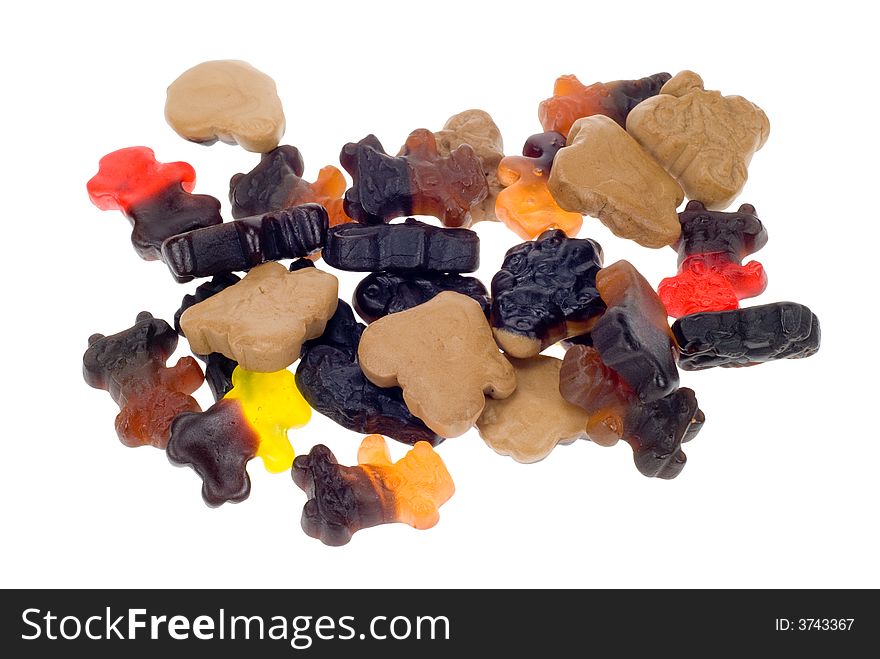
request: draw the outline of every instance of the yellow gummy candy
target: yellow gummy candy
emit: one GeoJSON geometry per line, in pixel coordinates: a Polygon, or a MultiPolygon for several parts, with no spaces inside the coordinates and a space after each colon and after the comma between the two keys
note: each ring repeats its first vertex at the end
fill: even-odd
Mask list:
{"type": "Polygon", "coordinates": [[[311,409],[296,387],[293,373],[286,369],[271,373],[263,373],[245,370],[239,366],[233,371],[232,378],[233,387],[223,398],[239,400],[245,418],[260,438],[256,455],[262,458],[266,469],[273,473],[290,470],[294,459],[294,451],[287,437],[287,430],[305,425],[311,418],[311,409]]]}

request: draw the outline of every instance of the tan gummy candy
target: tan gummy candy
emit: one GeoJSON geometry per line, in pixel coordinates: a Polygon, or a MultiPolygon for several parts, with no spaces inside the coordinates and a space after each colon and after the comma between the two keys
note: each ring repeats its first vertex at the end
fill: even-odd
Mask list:
{"type": "Polygon", "coordinates": [[[517,389],[511,396],[502,400],[487,400],[485,409],[476,424],[484,441],[498,453],[510,456],[519,462],[528,463],[537,462],[545,457],[560,443],[569,443],[579,438],[587,438],[585,431],[588,416],[584,410],[567,402],[560,394],[559,387],[561,360],[547,356],[538,356],[527,359],[510,359],[516,373],[517,389]]]}
{"type": "Polygon", "coordinates": [[[168,87],[165,109],[166,120],[181,137],[199,143],[212,144],[218,140],[230,144],[238,144],[248,151],[265,153],[277,147],[285,129],[285,118],[274,80],[245,62],[236,60],[216,60],[202,63],[186,71],[168,87]]]}
{"type": "Polygon", "coordinates": [[[498,127],[487,112],[477,109],[470,109],[451,116],[444,125],[443,129],[434,133],[440,155],[447,156],[458,147],[464,144],[470,145],[480,160],[488,182],[489,192],[486,198],[471,209],[472,222],[497,220],[495,213],[495,201],[498,194],[503,188],[498,180],[497,173],[498,165],[504,156],[502,136],[498,127]]]}
{"type": "Polygon", "coordinates": [[[516,379],[513,367],[499,351],[480,304],[465,295],[447,291],[416,307],[386,316],[370,324],[362,335],[358,353],[359,364],[367,378],[380,387],[401,386],[407,407],[430,428],[442,437],[454,437],[464,434],[480,416],[486,403],[485,394],[495,398],[504,398],[511,395],[516,387],[516,379]]]}
{"type": "Polygon", "coordinates": [[[580,119],[574,123],[567,139],[567,146],[556,154],[547,185],[557,203],[565,210],[598,217],[615,235],[633,240],[646,247],[659,248],[673,243],[679,238],[680,228],[676,209],[683,200],[683,189],[613,119],[600,115],[580,119]]]}
{"type": "Polygon", "coordinates": [[[723,210],[729,206],[745,185],[748,175],[747,169],[753,155],[768,139],[770,127],[766,115],[759,107],[740,96],[723,96],[717,91],[705,91],[700,76],[690,71],[682,71],[661,87],[660,94],[637,105],[627,118],[626,130],[677,179],[690,199],[702,201],[708,209],[723,210]]]}
{"type": "Polygon", "coordinates": [[[335,276],[312,267],[290,272],[279,263],[270,262],[255,267],[239,282],[186,310],[181,317],[180,323],[194,353],[204,355],[217,351],[236,361],[247,371],[274,372],[286,368],[298,359],[303,341],[321,336],[329,318],[334,314],[338,300],[338,282],[335,276]]]}

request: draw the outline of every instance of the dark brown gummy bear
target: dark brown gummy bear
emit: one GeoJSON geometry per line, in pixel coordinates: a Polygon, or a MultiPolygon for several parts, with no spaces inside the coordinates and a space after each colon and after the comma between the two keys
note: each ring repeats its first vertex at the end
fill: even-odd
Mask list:
{"type": "Polygon", "coordinates": [[[96,334],[89,338],[89,346],[83,357],[83,372],[86,382],[93,387],[106,390],[121,408],[116,420],[117,435],[124,444],[131,447],[147,445],[163,448],[168,444],[171,422],[183,412],[198,412],[200,407],[191,394],[200,386],[204,379],[201,369],[192,357],[182,357],[174,367],[164,365],[177,346],[178,336],[166,321],[154,318],[149,312],[140,312],[133,327],[111,336],[96,334]]]}
{"type": "Polygon", "coordinates": [[[707,210],[702,202],[693,200],[678,215],[681,226],[681,237],[676,245],[679,266],[688,256],[699,254],[722,253],[740,264],[745,257],[758,251],[766,245],[768,237],[765,227],[757,216],[755,207],[750,204],[742,204],[736,212],[724,212],[707,210]]]}
{"type": "Polygon", "coordinates": [[[479,303],[488,317],[489,311],[489,293],[479,279],[452,274],[401,274],[383,271],[370,274],[358,284],[353,297],[354,306],[359,316],[369,323],[391,313],[403,311],[428,301],[443,291],[452,291],[467,295],[479,303]]]}
{"type": "Polygon", "coordinates": [[[260,163],[252,170],[246,174],[242,173],[235,174],[231,179],[229,196],[233,218],[238,219],[263,214],[291,206],[290,201],[306,193],[310,184],[301,178],[304,170],[303,158],[296,147],[283,145],[261,155],[260,163]]]}
{"type": "Polygon", "coordinates": [[[193,468],[203,481],[202,496],[207,506],[216,507],[226,502],[241,502],[249,496],[250,480],[245,466],[256,454],[259,444],[259,437],[243,415],[240,401],[233,399],[222,399],[203,413],[180,414],[171,426],[171,437],[167,449],[167,457],[175,465],[187,465],[193,468]]]}
{"type": "Polygon", "coordinates": [[[440,156],[433,133],[425,129],[417,129],[408,136],[400,157],[388,155],[376,137],[371,134],[357,143],[347,143],[340,154],[340,162],[353,179],[352,187],[346,191],[344,208],[347,214],[360,223],[379,223],[410,214],[430,215],[439,219],[446,227],[468,227],[471,222],[470,210],[488,195],[488,185],[479,159],[469,145],[463,144],[446,156],[440,156]]]}

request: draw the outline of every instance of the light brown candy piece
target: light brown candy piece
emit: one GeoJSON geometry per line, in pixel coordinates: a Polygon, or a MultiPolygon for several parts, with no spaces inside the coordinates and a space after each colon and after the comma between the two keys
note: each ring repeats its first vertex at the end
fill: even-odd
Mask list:
{"type": "Polygon", "coordinates": [[[327,321],[335,312],[338,300],[338,282],[335,276],[315,268],[305,268],[291,272],[278,262],[269,262],[255,267],[239,282],[186,310],[180,318],[180,325],[194,353],[203,355],[218,352],[238,362],[243,369],[260,372],[275,372],[286,368],[299,358],[302,342],[322,335],[327,321]]]}
{"type": "Polygon", "coordinates": [[[285,118],[275,83],[271,78],[245,62],[236,60],[217,60],[202,63],[184,72],[168,87],[165,109],[166,120],[179,135],[188,140],[209,145],[219,140],[229,144],[238,144],[248,151],[266,153],[277,147],[285,129],[285,118]]]}
{"type": "Polygon", "coordinates": [[[588,416],[584,410],[566,401],[559,392],[560,371],[563,360],[547,356],[538,356],[527,359],[509,359],[516,372],[517,388],[511,396],[502,400],[487,400],[485,409],[476,424],[481,436],[488,445],[500,454],[509,456],[521,463],[537,462],[547,456],[556,445],[569,443],[579,438],[588,438],[585,432],[588,416]]]}
{"type": "Polygon", "coordinates": [[[612,119],[599,114],[577,120],[569,133],[566,147],[560,150],[555,157],[548,182],[549,189],[556,201],[565,210],[595,216],[617,236],[630,239],[646,247],[658,248],[673,244],[680,236],[680,225],[676,211],[684,197],[682,189],[625,130],[612,119]]]}
{"type": "Polygon", "coordinates": [[[503,188],[498,179],[497,172],[498,166],[504,155],[503,140],[499,129],[488,113],[478,109],[470,109],[454,115],[448,119],[442,130],[434,133],[440,155],[445,157],[464,143],[471,146],[481,162],[488,183],[489,193],[486,198],[471,209],[472,222],[485,221],[496,221],[495,206],[497,195],[503,188]]]}
{"type": "Polygon", "coordinates": [[[728,207],[744,187],[748,176],[747,168],[754,153],[762,147],[769,135],[770,125],[765,113],[756,105],[741,96],[723,96],[717,91],[705,91],[700,76],[690,71],[682,71],[665,84],[658,95],[642,102],[631,111],[626,123],[627,131],[681,184],[688,198],[701,201],[709,209],[722,210],[728,207]]]}
{"type": "Polygon", "coordinates": [[[490,327],[479,303],[467,296],[446,290],[427,302],[407,310],[386,316],[370,324],[362,335],[358,351],[359,364],[367,378],[379,387],[401,386],[406,407],[430,428],[442,437],[455,437],[465,433],[483,412],[486,393],[493,398],[505,398],[511,395],[517,386],[513,367],[499,351],[490,327]]]}

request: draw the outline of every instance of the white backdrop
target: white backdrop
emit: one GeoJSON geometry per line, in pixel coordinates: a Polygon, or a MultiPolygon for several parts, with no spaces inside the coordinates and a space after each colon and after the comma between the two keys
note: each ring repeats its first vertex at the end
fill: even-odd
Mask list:
{"type": "MultiPolygon", "coordinates": [[[[545,3],[409,2],[266,3],[165,3],[18,4],[4,15],[3,196],[4,266],[3,494],[0,504],[0,586],[233,587],[431,586],[622,587],[648,586],[879,587],[877,509],[876,352],[877,130],[869,123],[877,108],[875,21],[855,1],[777,9],[777,3],[545,3]],[[121,331],[144,309],[170,320],[182,296],[195,285],[176,285],[163,264],[141,262],[131,247],[126,219],[91,207],[84,188],[102,154],[129,145],[151,145],[160,161],[187,160],[199,174],[195,191],[220,197],[228,218],[228,177],[251,168],[258,157],[234,146],[198,146],[181,140],[163,121],[164,89],[179,73],[202,60],[242,58],[275,78],[287,117],[285,142],[301,148],[310,181],[322,165],[336,164],[340,146],[374,132],[392,153],[414,127],[437,129],[454,113],[475,106],[490,111],[503,132],[507,153],[518,153],[526,137],[541,130],[536,109],[561,73],[575,73],[585,83],[694,69],[712,90],[744,95],[767,111],[772,127],[769,142],[754,158],[742,202],[754,203],[771,239],[757,256],[769,272],[769,289],[748,305],[789,299],[810,305],[822,320],[823,348],[814,358],[741,369],[682,374],[683,384],[695,390],[708,419],[699,437],[687,446],[688,466],[674,482],[647,479],[636,472],[628,446],[601,448],[584,441],[559,449],[538,465],[521,465],[493,453],[473,431],[439,447],[458,488],[434,529],[420,533],[400,524],[362,531],[344,548],[329,548],[303,534],[298,523],[305,497],[285,474],[269,475],[258,461],[251,462],[252,496],[242,504],[208,510],[199,497],[200,481],[190,470],[173,468],[158,449],[122,447],[112,428],[117,408],[106,393],[87,387],[79,373],[88,335],[121,331]]],[[[673,250],[651,251],[612,236],[598,221],[587,217],[581,235],[599,240],[609,263],[626,257],[655,285],[677,267],[673,250]]],[[[360,437],[316,415],[308,426],[290,434],[297,453],[326,442],[343,463],[353,464],[360,437]]],[[[507,249],[520,241],[503,226],[480,222],[483,282],[488,283],[507,249]]],[[[341,275],[341,297],[349,299],[359,276],[341,275]]],[[[205,407],[211,398],[205,386],[196,396],[205,407]]]]}

